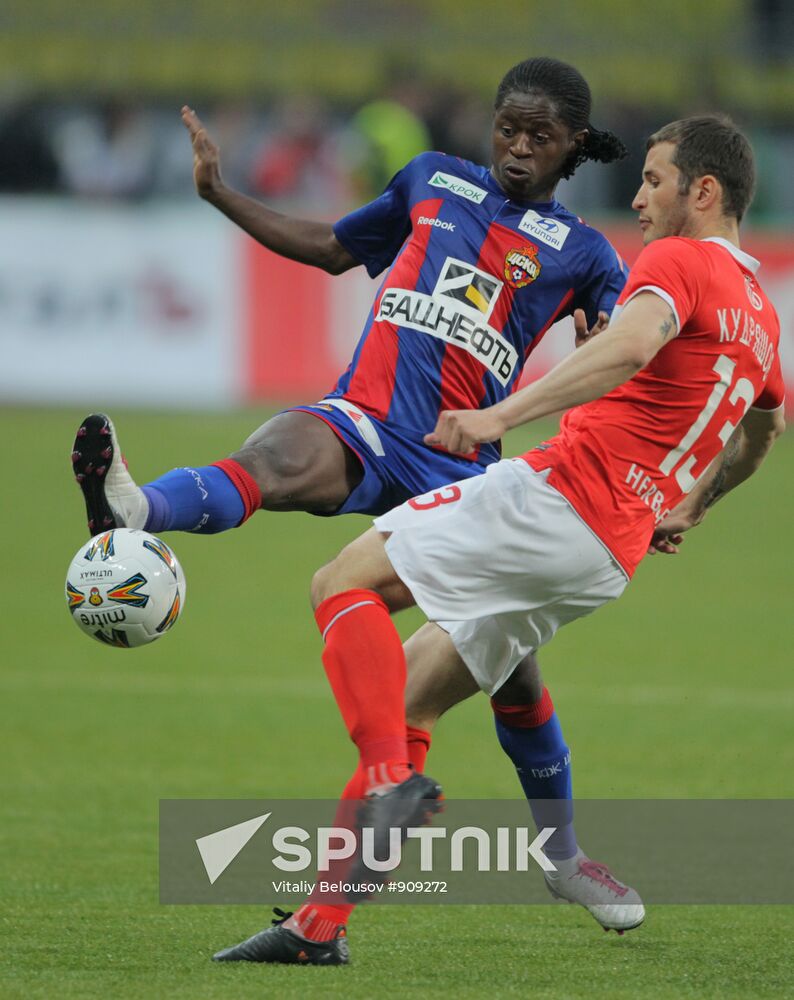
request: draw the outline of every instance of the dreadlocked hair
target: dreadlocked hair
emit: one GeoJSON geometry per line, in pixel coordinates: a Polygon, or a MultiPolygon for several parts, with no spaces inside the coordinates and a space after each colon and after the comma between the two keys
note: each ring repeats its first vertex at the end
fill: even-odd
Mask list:
{"type": "Polygon", "coordinates": [[[627,154],[627,149],[621,140],[611,131],[595,129],[589,122],[592,105],[591,91],[587,81],[573,66],[549,57],[536,57],[522,62],[512,67],[504,77],[498,87],[495,100],[495,109],[499,110],[510,93],[543,94],[554,104],[561,120],[574,132],[586,129],[588,133],[582,145],[575,149],[561,171],[561,178],[569,178],[579,165],[587,160],[608,163],[624,158],[627,154]]]}

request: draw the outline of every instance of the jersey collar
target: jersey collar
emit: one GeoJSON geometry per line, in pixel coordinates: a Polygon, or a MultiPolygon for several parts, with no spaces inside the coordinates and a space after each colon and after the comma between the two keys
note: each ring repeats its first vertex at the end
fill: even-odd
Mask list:
{"type": "Polygon", "coordinates": [[[713,242],[723,247],[746,269],[755,275],[760,267],[760,262],[755,258],[744,252],[729,241],[720,237],[708,237],[701,241],[706,242],[713,242]]]}

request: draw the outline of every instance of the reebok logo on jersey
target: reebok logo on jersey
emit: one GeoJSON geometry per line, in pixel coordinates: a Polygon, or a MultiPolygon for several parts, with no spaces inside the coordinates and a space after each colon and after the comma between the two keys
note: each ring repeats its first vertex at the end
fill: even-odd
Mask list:
{"type": "Polygon", "coordinates": [[[557,220],[542,216],[535,211],[530,209],[524,215],[518,225],[519,229],[527,233],[556,250],[561,250],[570,232],[570,227],[557,220]]]}
{"type": "Polygon", "coordinates": [[[431,218],[424,216],[420,216],[417,220],[417,225],[427,225],[451,232],[454,232],[456,228],[455,224],[450,222],[441,220],[437,218],[431,218]]]}
{"type": "Polygon", "coordinates": [[[477,204],[481,204],[487,195],[486,191],[458,177],[437,171],[428,182],[429,185],[447,190],[477,204]]]}

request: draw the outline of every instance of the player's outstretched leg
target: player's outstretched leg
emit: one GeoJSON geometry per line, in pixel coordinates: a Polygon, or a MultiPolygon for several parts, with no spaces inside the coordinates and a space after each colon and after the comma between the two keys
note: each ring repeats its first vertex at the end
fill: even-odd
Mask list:
{"type": "Polygon", "coordinates": [[[217,952],[213,957],[213,961],[224,962],[241,961],[263,963],[318,965],[345,965],[350,961],[345,926],[341,925],[336,928],[332,937],[324,940],[312,940],[297,934],[284,925],[293,915],[276,908],[274,912],[278,918],[272,921],[273,926],[265,929],[237,945],[217,952]]]}
{"type": "Polygon", "coordinates": [[[89,530],[93,533],[116,527],[138,528],[154,532],[169,530],[185,530],[203,533],[215,533],[241,524],[260,506],[261,496],[258,486],[244,468],[230,458],[207,466],[175,469],[144,487],[139,487],[132,478],[123,459],[114,427],[109,417],[103,414],[92,414],[85,419],[78,430],[72,454],[73,469],[86,503],[89,530]]]}
{"type": "Polygon", "coordinates": [[[358,459],[325,423],[303,412],[291,411],[279,414],[266,423],[232,456],[204,466],[177,468],[140,487],[134,482],[124,463],[113,424],[105,414],[92,414],[84,420],[77,433],[72,455],[74,473],[85,497],[90,532],[94,533],[113,527],[143,528],[152,532],[175,530],[208,534],[221,532],[244,523],[256,510],[302,510],[328,514],[339,509],[363,475],[358,459]]]}

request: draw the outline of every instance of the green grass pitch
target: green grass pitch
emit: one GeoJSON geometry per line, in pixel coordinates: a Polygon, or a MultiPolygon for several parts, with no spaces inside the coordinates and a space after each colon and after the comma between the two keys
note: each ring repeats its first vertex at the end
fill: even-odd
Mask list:
{"type": "MultiPolygon", "coordinates": [[[[604,934],[580,907],[363,907],[350,922],[353,965],[344,969],[215,966],[211,953],[266,925],[270,913],[255,907],[165,907],[157,899],[157,810],[160,797],[331,797],[343,786],[355,760],[323,677],[307,594],[311,571],[367,525],[366,519],[260,514],[243,530],[212,538],[170,535],[189,579],[186,612],[173,633],[149,649],[121,652],[89,641],[70,623],[62,594],[66,566],[85,536],[82,500],[69,474],[68,453],[81,411],[0,410],[3,479],[2,576],[0,870],[0,996],[7,998],[128,998],[502,996],[545,998],[745,998],[792,996],[794,907],[652,907],[644,927],[622,938],[604,934]]],[[[790,506],[794,442],[784,437],[760,475],[720,505],[677,557],[648,559],[622,601],[563,631],[541,658],[574,757],[574,789],[583,797],[791,797],[794,793],[794,744],[792,740],[792,536],[790,506]]],[[[141,482],[175,465],[205,463],[230,452],[260,421],[262,414],[246,411],[220,415],[114,414],[132,470],[141,482]]],[[[516,797],[516,776],[495,742],[487,701],[480,696],[454,711],[440,724],[429,760],[448,797],[516,797]]],[[[508,455],[541,436],[536,430],[510,437],[508,455]]],[[[407,632],[420,620],[410,613],[400,623],[407,632]]]]}

